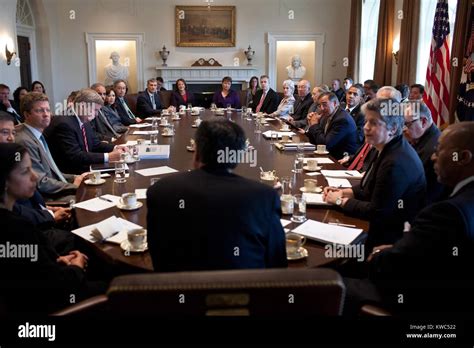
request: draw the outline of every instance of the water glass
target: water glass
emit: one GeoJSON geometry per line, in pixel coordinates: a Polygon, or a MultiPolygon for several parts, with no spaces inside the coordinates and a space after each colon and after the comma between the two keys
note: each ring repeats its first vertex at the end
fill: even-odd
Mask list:
{"type": "Polygon", "coordinates": [[[276,131],[272,131],[271,134],[271,144],[275,144],[278,143],[278,132],[276,131]]]}
{"type": "MultiPolygon", "coordinates": [[[[150,141],[152,145],[157,145],[158,143],[158,134],[159,133],[155,132],[151,134],[150,135],[150,141]]],[[[153,132],[154,131],[158,129],[152,128],[153,132]]]]}
{"type": "Polygon", "coordinates": [[[139,156],[138,145],[132,145],[130,151],[132,155],[133,160],[137,161],[139,160],[139,156]]]}
{"type": "Polygon", "coordinates": [[[116,162],[115,165],[115,177],[114,182],[119,183],[125,183],[126,181],[126,171],[125,162],[116,162]]]}
{"type": "Polygon", "coordinates": [[[291,218],[291,221],[298,223],[302,223],[302,222],[306,221],[306,201],[302,194],[297,194],[293,196],[293,204],[294,202],[293,214],[291,218]]]}
{"type": "Polygon", "coordinates": [[[152,117],[152,127],[153,129],[158,128],[159,125],[158,121],[158,117],[152,117]]]}
{"type": "Polygon", "coordinates": [[[304,160],[304,154],[302,154],[298,153],[295,158],[294,167],[294,172],[297,173],[301,173],[303,172],[304,160]]]}
{"type": "Polygon", "coordinates": [[[256,119],[255,126],[255,134],[260,134],[262,131],[262,126],[260,121],[257,117],[256,119]]]}
{"type": "Polygon", "coordinates": [[[217,107],[215,103],[211,103],[210,109],[212,110],[210,111],[214,111],[218,108],[217,107]]]}

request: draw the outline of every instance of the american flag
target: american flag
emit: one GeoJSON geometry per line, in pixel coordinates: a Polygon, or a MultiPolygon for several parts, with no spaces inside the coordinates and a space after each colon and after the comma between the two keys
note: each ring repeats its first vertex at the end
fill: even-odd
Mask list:
{"type": "Polygon", "coordinates": [[[423,95],[423,99],[431,111],[434,121],[438,127],[449,122],[449,107],[450,67],[450,60],[449,37],[450,32],[448,6],[448,0],[438,0],[435,15],[433,28],[429,62],[427,69],[426,76],[425,91],[423,95]]]}

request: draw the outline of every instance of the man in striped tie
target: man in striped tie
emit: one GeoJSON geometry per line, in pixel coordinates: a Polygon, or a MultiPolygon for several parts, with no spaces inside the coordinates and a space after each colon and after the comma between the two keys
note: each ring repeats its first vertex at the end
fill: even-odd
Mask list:
{"type": "Polygon", "coordinates": [[[124,97],[127,91],[127,86],[125,80],[118,80],[114,82],[114,90],[117,98],[115,102],[114,107],[120,117],[122,124],[127,126],[141,122],[141,119],[137,118],[134,114],[130,109],[124,97]]]}
{"type": "Polygon", "coordinates": [[[73,193],[80,184],[86,173],[80,175],[66,174],[62,173],[57,166],[52,156],[49,148],[43,135],[44,130],[48,127],[51,121],[51,114],[48,96],[44,94],[36,92],[31,92],[23,97],[21,105],[21,112],[24,116],[26,122],[16,127],[16,142],[22,145],[27,149],[32,161],[32,167],[38,175],[38,189],[44,195],[65,195],[73,193]]]}

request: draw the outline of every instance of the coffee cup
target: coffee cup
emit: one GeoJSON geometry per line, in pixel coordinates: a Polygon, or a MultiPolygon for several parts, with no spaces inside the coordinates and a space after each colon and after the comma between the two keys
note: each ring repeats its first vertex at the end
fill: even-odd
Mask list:
{"type": "Polygon", "coordinates": [[[282,142],[289,142],[290,140],[290,136],[288,135],[282,135],[282,142]]]}
{"type": "Polygon", "coordinates": [[[298,254],[301,247],[305,244],[306,240],[304,236],[294,233],[290,233],[292,232],[286,234],[286,249],[287,255],[293,255],[298,254]]]}
{"type": "Polygon", "coordinates": [[[162,125],[167,125],[168,123],[168,118],[166,117],[162,117],[161,122],[162,125]]]}
{"type": "Polygon", "coordinates": [[[92,183],[96,183],[100,181],[101,177],[101,173],[98,171],[93,171],[89,173],[89,179],[92,183]]]}
{"type": "Polygon", "coordinates": [[[135,207],[137,204],[137,195],[134,193],[126,193],[122,194],[120,201],[122,204],[123,205],[127,207],[135,207]]]}
{"type": "Polygon", "coordinates": [[[134,229],[127,232],[127,238],[130,245],[132,249],[138,250],[143,248],[145,245],[147,238],[147,230],[142,228],[138,229],[134,229]]]}
{"type": "Polygon", "coordinates": [[[262,171],[260,174],[260,178],[263,180],[274,180],[275,178],[275,172],[273,171],[262,171]]]}
{"type": "Polygon", "coordinates": [[[317,152],[321,153],[325,153],[326,151],[326,145],[317,145],[317,152]]]}
{"type": "Polygon", "coordinates": [[[318,167],[318,163],[317,159],[308,159],[307,162],[307,166],[309,170],[316,170],[318,167]]]}
{"type": "Polygon", "coordinates": [[[305,179],[304,181],[304,185],[305,189],[309,192],[314,192],[316,190],[317,186],[317,180],[315,179],[305,179]]]}
{"type": "Polygon", "coordinates": [[[289,131],[290,130],[289,125],[285,124],[283,124],[282,129],[284,131],[289,131]]]}

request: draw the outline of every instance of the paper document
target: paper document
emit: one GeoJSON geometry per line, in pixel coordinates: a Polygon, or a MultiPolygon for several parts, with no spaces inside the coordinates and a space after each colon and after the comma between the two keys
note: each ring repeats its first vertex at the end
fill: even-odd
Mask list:
{"type": "Polygon", "coordinates": [[[78,208],[86,210],[93,212],[97,212],[114,207],[117,205],[117,199],[120,199],[120,197],[110,195],[109,195],[102,196],[103,199],[97,197],[97,198],[90,199],[73,205],[74,208],[78,208]]]}
{"type": "Polygon", "coordinates": [[[138,154],[140,159],[168,159],[170,154],[170,145],[140,145],[138,149],[138,154]]]}
{"type": "Polygon", "coordinates": [[[306,236],[307,238],[326,243],[344,244],[345,245],[351,244],[363,231],[362,229],[344,227],[340,226],[327,224],[312,220],[308,220],[293,230],[293,232],[306,236]]]}
{"type": "Polygon", "coordinates": [[[305,198],[306,202],[306,204],[311,205],[330,205],[323,200],[323,194],[311,193],[303,193],[303,197],[305,198]]]}
{"type": "Polygon", "coordinates": [[[103,235],[102,232],[109,234],[109,237],[105,239],[105,241],[119,244],[127,238],[127,231],[142,228],[142,226],[138,225],[126,220],[112,216],[96,224],[93,224],[79,228],[80,229],[72,230],[71,232],[90,242],[96,242],[103,239],[103,235]],[[97,226],[101,232],[102,231],[100,235],[97,235],[97,232],[92,232],[98,230],[97,226]]]}
{"type": "Polygon", "coordinates": [[[282,138],[283,135],[286,135],[291,136],[296,135],[295,133],[290,131],[286,132],[279,132],[271,131],[267,131],[261,134],[266,138],[271,138],[271,134],[273,133],[277,133],[278,134],[278,138],[282,138]]]}
{"type": "MultiPolygon", "coordinates": [[[[126,141],[128,142],[123,145],[127,146],[131,146],[139,144],[138,143],[138,141],[134,140],[128,140],[130,141],[126,141]]],[[[151,140],[146,140],[145,139],[144,144],[150,145],[148,144],[151,144],[151,140]]]]}
{"type": "Polygon", "coordinates": [[[167,166],[160,166],[162,167],[157,167],[144,169],[140,170],[137,170],[134,172],[144,176],[152,176],[165,174],[179,172],[175,169],[171,168],[167,166]]]}
{"type": "Polygon", "coordinates": [[[326,177],[327,183],[328,181],[328,186],[336,187],[341,188],[351,188],[352,186],[352,184],[346,179],[334,178],[326,177]]]}
{"type": "Polygon", "coordinates": [[[326,177],[340,178],[355,179],[360,179],[364,176],[361,173],[356,170],[321,170],[321,173],[326,177]]]}
{"type": "Polygon", "coordinates": [[[309,159],[316,160],[318,161],[318,165],[323,164],[331,164],[335,163],[329,158],[319,157],[311,157],[307,158],[304,158],[304,163],[306,164],[308,160],[309,159]]]}
{"type": "Polygon", "coordinates": [[[146,199],[146,195],[147,189],[135,189],[135,192],[137,196],[137,199],[146,199]]]}
{"type": "Polygon", "coordinates": [[[291,223],[291,221],[289,220],[284,219],[280,219],[282,226],[285,227],[291,223]]]}
{"type": "Polygon", "coordinates": [[[153,130],[151,131],[136,131],[131,135],[144,135],[159,134],[159,131],[157,130],[153,130]]]}
{"type": "Polygon", "coordinates": [[[133,124],[128,127],[135,128],[143,128],[150,127],[153,125],[149,123],[141,123],[137,124],[133,124]]]}

